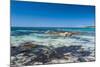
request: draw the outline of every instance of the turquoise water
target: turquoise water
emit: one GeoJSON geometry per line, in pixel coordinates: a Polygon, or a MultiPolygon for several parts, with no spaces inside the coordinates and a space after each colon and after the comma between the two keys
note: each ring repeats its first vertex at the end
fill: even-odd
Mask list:
{"type": "Polygon", "coordinates": [[[72,31],[95,31],[95,28],[76,28],[72,27],[74,28],[71,28],[67,27],[69,28],[65,27],[11,27],[12,32],[14,30],[46,30],[44,31],[49,30],[57,30],[61,29],[59,30],[72,31]]]}
{"type": "Polygon", "coordinates": [[[51,45],[55,47],[65,46],[74,45],[81,45],[87,48],[89,47],[93,49],[94,49],[95,45],[95,28],[67,28],[53,27],[11,27],[11,45],[20,45],[20,43],[27,41],[33,41],[38,44],[40,45],[44,45],[51,46],[51,45]],[[78,32],[81,34],[70,36],[72,37],[65,37],[57,36],[53,36],[49,34],[45,34],[46,31],[51,31],[56,32],[54,31],[59,31],[64,32],[62,31],[66,32],[65,31],[69,32],[67,31],[74,32],[78,32]]]}
{"type": "Polygon", "coordinates": [[[77,32],[84,32],[82,33],[86,32],[84,33],[90,33],[90,35],[93,34],[95,34],[95,28],[67,28],[53,27],[12,27],[11,30],[11,35],[15,35],[16,33],[18,35],[23,34],[21,35],[32,33],[34,32],[39,33],[43,33],[49,30],[50,31],[64,31],[77,32]]]}

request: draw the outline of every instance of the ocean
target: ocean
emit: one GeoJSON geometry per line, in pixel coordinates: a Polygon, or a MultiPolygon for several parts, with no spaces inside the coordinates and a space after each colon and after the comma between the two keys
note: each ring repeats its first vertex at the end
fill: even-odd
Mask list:
{"type": "Polygon", "coordinates": [[[50,44],[56,47],[58,46],[65,45],[65,46],[70,45],[80,45],[88,47],[86,46],[91,47],[95,48],[94,47],[95,39],[95,28],[74,28],[60,27],[11,27],[11,44],[14,45],[18,45],[22,42],[29,41],[33,41],[37,42],[42,45],[48,45],[49,47],[49,43],[50,44]],[[63,32],[61,31],[68,32],[80,32],[80,34],[71,36],[72,37],[66,37],[56,36],[52,36],[49,34],[45,34],[46,31],[51,31],[56,32],[54,31],[59,31],[63,32]]]}
{"type": "Polygon", "coordinates": [[[11,27],[11,64],[14,65],[31,65],[46,64],[63,63],[82,62],[88,62],[95,61],[95,28],[73,28],[51,27],[11,27]],[[69,33],[75,32],[73,33],[77,32],[79,34],[74,34],[71,36],[63,36],[57,35],[59,31],[59,33],[60,33],[71,32],[69,33]],[[58,32],[55,34],[51,34],[55,32],[58,32]],[[25,46],[25,44],[27,45],[29,46],[25,46]],[[28,61],[30,62],[27,62],[28,61]]]}

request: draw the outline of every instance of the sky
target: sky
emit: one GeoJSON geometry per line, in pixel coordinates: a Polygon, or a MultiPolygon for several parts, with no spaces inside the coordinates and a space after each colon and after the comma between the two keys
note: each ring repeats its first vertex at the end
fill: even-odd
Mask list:
{"type": "Polygon", "coordinates": [[[11,4],[11,26],[22,27],[74,27],[89,26],[94,26],[95,16],[95,7],[93,6],[88,6],[84,5],[86,6],[80,5],[64,4],[60,4],[48,3],[32,2],[15,1],[14,1],[12,1],[11,4]]]}

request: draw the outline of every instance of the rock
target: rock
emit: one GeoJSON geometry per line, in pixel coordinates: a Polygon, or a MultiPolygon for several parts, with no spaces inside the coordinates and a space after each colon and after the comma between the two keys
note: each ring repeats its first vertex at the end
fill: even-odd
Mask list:
{"type": "Polygon", "coordinates": [[[90,51],[80,51],[81,56],[88,56],[92,53],[90,51]]]}
{"type": "Polygon", "coordinates": [[[50,47],[42,45],[38,45],[33,42],[24,42],[26,43],[21,43],[21,45],[16,47],[17,46],[12,46],[11,49],[12,51],[11,58],[12,56],[11,60],[11,64],[14,65],[23,65],[27,66],[28,65],[41,64],[56,63],[72,62],[79,62],[92,61],[93,59],[94,58],[89,58],[89,57],[91,53],[90,51],[86,50],[83,49],[82,46],[78,45],[80,46],[76,45],[78,46],[75,45],[69,46],[55,47],[57,48],[53,47],[50,47]]]}
{"type": "Polygon", "coordinates": [[[58,60],[56,59],[54,59],[49,62],[47,63],[52,64],[53,63],[54,64],[58,63],[58,60]]]}
{"type": "Polygon", "coordinates": [[[11,49],[11,56],[14,56],[20,53],[20,49],[21,51],[20,47],[18,47],[12,46],[11,49]]]}
{"type": "Polygon", "coordinates": [[[25,53],[23,52],[27,53],[31,52],[32,48],[35,48],[37,45],[32,42],[24,42],[26,43],[22,43],[18,46],[11,46],[11,56],[14,56],[21,53],[25,53]]]}
{"type": "Polygon", "coordinates": [[[22,44],[18,47],[23,47],[25,49],[30,49],[36,47],[37,45],[32,42],[27,42],[23,43],[20,43],[22,44]]]}
{"type": "Polygon", "coordinates": [[[64,56],[64,59],[69,60],[69,57],[68,56],[64,56]]]}
{"type": "Polygon", "coordinates": [[[81,62],[86,62],[86,60],[85,59],[81,57],[82,58],[78,58],[78,61],[81,62]]]}
{"type": "Polygon", "coordinates": [[[41,62],[35,62],[34,65],[36,65],[43,64],[41,62]]]}
{"type": "Polygon", "coordinates": [[[39,47],[35,49],[34,48],[33,53],[36,54],[37,58],[35,58],[35,61],[38,62],[42,62],[43,64],[49,62],[50,60],[50,58],[51,50],[45,47],[39,47]]]}
{"type": "Polygon", "coordinates": [[[90,57],[85,57],[86,61],[88,62],[95,61],[95,57],[88,56],[90,57]]]}
{"type": "Polygon", "coordinates": [[[65,53],[64,55],[64,59],[69,60],[69,57],[72,57],[71,53],[65,53]]]}
{"type": "Polygon", "coordinates": [[[62,36],[66,37],[71,36],[77,34],[79,34],[79,32],[71,32],[59,31],[47,31],[44,33],[53,35],[58,36],[62,36]]]}
{"type": "Polygon", "coordinates": [[[12,63],[16,65],[20,65],[18,64],[23,65],[31,65],[32,62],[35,62],[33,61],[36,57],[36,55],[32,54],[30,57],[29,55],[27,56],[23,54],[19,54],[12,60],[11,61],[12,63]]]}
{"type": "MultiPolygon", "coordinates": [[[[11,47],[14,48],[13,50],[15,53],[14,56],[16,56],[16,58],[17,60],[15,61],[15,64],[30,65],[32,61],[32,64],[34,64],[34,62],[40,62],[44,64],[50,61],[50,56],[52,54],[52,51],[48,47],[45,46],[42,46],[42,45],[38,45],[34,47],[33,44],[30,43],[25,43],[24,44],[19,46],[19,47],[11,47]],[[15,51],[15,48],[18,48],[18,50],[17,51],[15,51]],[[18,52],[17,51],[18,51],[18,52]],[[16,52],[17,52],[17,53],[16,52]]],[[[12,60],[12,63],[14,60],[12,60]]]]}
{"type": "Polygon", "coordinates": [[[74,34],[70,32],[65,32],[64,33],[60,33],[58,34],[65,37],[68,36],[72,36],[74,34]]]}
{"type": "Polygon", "coordinates": [[[23,63],[23,65],[32,65],[36,62],[34,60],[36,57],[36,55],[34,55],[32,56],[27,58],[23,63]]]}

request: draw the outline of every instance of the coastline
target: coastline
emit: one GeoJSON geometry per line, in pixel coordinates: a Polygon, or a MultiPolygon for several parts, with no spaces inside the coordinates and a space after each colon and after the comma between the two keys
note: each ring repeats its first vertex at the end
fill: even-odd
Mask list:
{"type": "Polygon", "coordinates": [[[68,32],[65,27],[64,31],[63,29],[57,30],[59,29],[55,30],[54,28],[52,29],[49,28],[45,30],[44,28],[40,30],[36,29],[30,29],[32,30],[24,28],[22,29],[18,29],[12,30],[11,35],[12,35],[11,38],[12,42],[11,40],[11,65],[31,65],[46,64],[61,63],[65,63],[82,62],[88,62],[95,61],[95,50],[94,45],[95,47],[94,43],[95,43],[94,39],[95,35],[89,35],[95,31],[87,28],[85,30],[83,29],[75,29],[75,31],[73,31],[73,29],[69,29],[72,31],[70,32],[67,28],[68,32]],[[75,33],[77,31],[82,32],[78,34],[72,34],[71,36],[63,36],[57,35],[60,34],[65,34],[65,32],[67,32],[67,34],[68,35],[68,33],[73,33],[73,32],[75,33]],[[50,29],[49,31],[48,33],[48,29],[50,29]],[[84,32],[86,33],[83,33],[84,32]],[[88,33],[89,32],[91,33],[88,33]]]}

